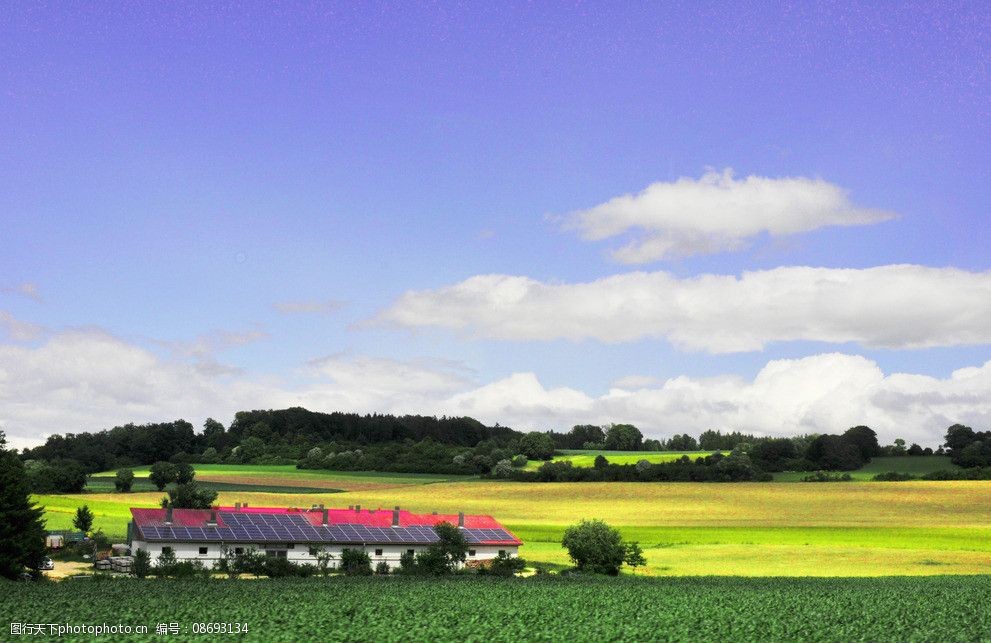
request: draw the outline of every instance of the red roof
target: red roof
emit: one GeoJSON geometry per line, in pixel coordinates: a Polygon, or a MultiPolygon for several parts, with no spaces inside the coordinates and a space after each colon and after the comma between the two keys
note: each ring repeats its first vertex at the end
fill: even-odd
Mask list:
{"type": "MultiPolygon", "coordinates": [[[[211,512],[216,512],[217,527],[225,527],[223,513],[244,513],[277,515],[294,514],[304,516],[314,527],[322,524],[323,509],[294,508],[244,507],[217,506],[211,510],[173,509],[172,525],[186,527],[205,527],[211,516],[211,512]]],[[[392,527],[393,509],[343,509],[327,508],[328,524],[354,524],[369,527],[392,527]]],[[[458,514],[420,514],[399,510],[399,527],[421,526],[433,526],[443,522],[458,525],[459,519],[458,514]]],[[[491,516],[465,514],[463,527],[471,529],[503,529],[512,536],[513,541],[492,541],[491,544],[521,544],[523,543],[491,516]]],[[[137,526],[164,526],[166,509],[130,508],[131,514],[137,526]]]]}

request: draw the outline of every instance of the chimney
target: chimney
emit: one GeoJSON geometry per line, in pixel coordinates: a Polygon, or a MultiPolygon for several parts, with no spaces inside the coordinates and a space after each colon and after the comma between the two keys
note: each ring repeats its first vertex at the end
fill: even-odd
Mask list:
{"type": "Polygon", "coordinates": [[[348,509],[353,511],[354,509],[354,505],[349,505],[348,509]]]}
{"type": "Polygon", "coordinates": [[[236,502],[234,506],[235,510],[235,511],[239,511],[241,507],[241,502],[236,502]]]}
{"type": "Polygon", "coordinates": [[[166,507],[165,520],[165,525],[171,525],[173,520],[173,509],[171,503],[166,507]]]}
{"type": "Polygon", "coordinates": [[[207,521],[207,526],[217,526],[217,514],[216,510],[211,510],[208,522],[207,521]]]}
{"type": "Polygon", "coordinates": [[[242,508],[248,508],[248,504],[249,503],[246,502],[242,503],[242,508]]]}
{"type": "Polygon", "coordinates": [[[361,510],[361,506],[360,504],[356,504],[355,506],[355,510],[356,512],[360,512],[361,510]]]}
{"type": "Polygon", "coordinates": [[[458,517],[458,527],[463,528],[464,528],[465,522],[465,516],[464,512],[459,512],[458,517]]]}
{"type": "Polygon", "coordinates": [[[322,508],[322,526],[326,527],[327,525],[328,527],[328,511],[325,507],[323,510],[322,508]]]}
{"type": "Polygon", "coordinates": [[[392,521],[392,527],[400,527],[400,507],[396,506],[393,512],[392,521]]]}
{"type": "Polygon", "coordinates": [[[438,512],[437,511],[433,511],[432,514],[433,515],[438,515],[438,512]]]}

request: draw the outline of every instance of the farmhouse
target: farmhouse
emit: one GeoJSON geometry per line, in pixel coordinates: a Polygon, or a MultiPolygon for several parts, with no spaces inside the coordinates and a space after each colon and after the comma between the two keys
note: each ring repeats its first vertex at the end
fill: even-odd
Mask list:
{"type": "Polygon", "coordinates": [[[317,554],[332,553],[335,565],[343,549],[363,549],[370,556],[373,566],[384,561],[391,569],[399,567],[401,555],[408,552],[416,554],[438,541],[433,526],[445,521],[462,529],[469,547],[468,561],[482,561],[494,558],[501,552],[515,556],[522,542],[489,515],[416,514],[404,510],[362,509],[360,505],[344,509],[331,509],[315,506],[309,509],[291,508],[256,508],[238,503],[233,507],[217,507],[211,510],[130,508],[132,519],[128,527],[128,539],[132,553],[140,549],[146,550],[154,562],[165,548],[171,548],[178,560],[199,561],[210,567],[229,550],[239,553],[251,549],[298,563],[317,563],[317,554]]]}

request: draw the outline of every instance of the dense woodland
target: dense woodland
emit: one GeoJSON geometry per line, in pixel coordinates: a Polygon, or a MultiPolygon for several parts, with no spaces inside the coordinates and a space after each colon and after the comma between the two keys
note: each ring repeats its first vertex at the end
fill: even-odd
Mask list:
{"type": "Polygon", "coordinates": [[[859,468],[876,456],[910,456],[947,453],[958,466],[979,470],[991,464],[991,432],[980,432],[961,425],[952,425],[946,432],[946,450],[907,446],[903,440],[881,446],[874,431],[865,426],[853,427],[842,433],[773,438],[733,431],[707,430],[696,437],[683,433],[664,440],[646,438],[631,424],[577,425],[567,432],[520,432],[504,426],[487,426],[472,418],[311,412],[299,407],[280,410],[238,411],[229,427],[209,418],[199,432],[186,420],[138,425],[129,424],[93,433],[53,435],[43,445],[20,453],[26,477],[34,493],[79,492],[85,487],[87,474],[161,462],[182,463],[292,464],[305,469],[480,475],[527,480],[760,480],[777,471],[851,471],[859,468]],[[567,449],[634,451],[728,451],[708,457],[685,457],[673,463],[625,465],[609,464],[583,469],[554,461],[535,471],[522,471],[529,460],[550,460],[557,451],[567,449]]]}

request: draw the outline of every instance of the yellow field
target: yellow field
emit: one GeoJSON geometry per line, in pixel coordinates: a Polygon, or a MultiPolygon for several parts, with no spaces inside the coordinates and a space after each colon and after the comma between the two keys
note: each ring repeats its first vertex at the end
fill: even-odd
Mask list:
{"type": "MultiPolygon", "coordinates": [[[[746,575],[847,576],[991,573],[991,482],[964,481],[940,482],[802,484],[784,483],[693,484],[689,483],[526,483],[483,481],[460,481],[418,485],[406,484],[386,489],[360,489],[336,494],[220,493],[219,502],[230,505],[239,500],[257,506],[306,506],[318,502],[330,506],[401,507],[414,511],[489,513],[527,542],[520,554],[533,561],[554,565],[567,565],[567,554],[559,545],[563,528],[583,518],[600,518],[621,529],[627,539],[641,541],[649,566],[637,572],[658,575],[746,575]]],[[[41,496],[52,528],[67,526],[76,507],[86,502],[95,511],[97,525],[111,533],[123,534],[129,506],[157,506],[161,493],[41,496]]]]}

